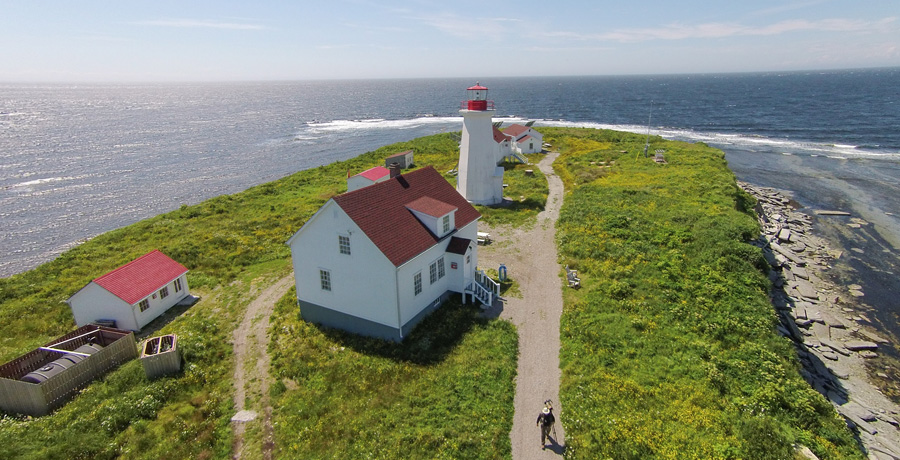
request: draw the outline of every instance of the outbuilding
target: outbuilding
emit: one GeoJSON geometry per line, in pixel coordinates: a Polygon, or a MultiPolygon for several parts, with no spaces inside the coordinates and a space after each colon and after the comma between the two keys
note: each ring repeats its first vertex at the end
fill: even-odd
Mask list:
{"type": "Polygon", "coordinates": [[[97,322],[108,323],[114,320],[116,328],[137,331],[175,305],[189,296],[189,289],[186,277],[187,268],[167,256],[158,250],[154,250],[93,280],[66,301],[71,308],[77,325],[82,326],[97,322]]]}
{"type": "Polygon", "coordinates": [[[542,152],[543,147],[543,135],[529,126],[518,124],[513,124],[503,130],[503,134],[510,136],[514,139],[515,147],[520,153],[529,154],[542,152]]]}
{"type": "Polygon", "coordinates": [[[385,167],[388,168],[394,163],[397,163],[401,169],[406,169],[412,167],[414,163],[414,154],[413,150],[409,150],[389,156],[385,160],[385,167]]]}

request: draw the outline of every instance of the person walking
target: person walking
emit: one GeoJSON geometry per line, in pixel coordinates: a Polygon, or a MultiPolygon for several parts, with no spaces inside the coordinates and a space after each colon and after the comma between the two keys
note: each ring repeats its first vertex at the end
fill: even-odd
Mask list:
{"type": "Polygon", "coordinates": [[[546,441],[548,438],[552,440],[550,433],[555,421],[555,416],[553,415],[551,402],[549,400],[545,402],[544,408],[538,416],[536,425],[540,427],[541,431],[541,448],[546,449],[546,441]]]}

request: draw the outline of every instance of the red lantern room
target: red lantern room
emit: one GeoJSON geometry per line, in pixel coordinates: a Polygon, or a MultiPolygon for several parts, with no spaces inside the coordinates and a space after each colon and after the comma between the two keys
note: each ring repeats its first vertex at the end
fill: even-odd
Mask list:
{"type": "Polygon", "coordinates": [[[488,101],[487,98],[488,88],[483,86],[476,82],[477,85],[467,88],[468,101],[464,105],[463,109],[479,111],[494,110],[493,101],[488,101]]]}

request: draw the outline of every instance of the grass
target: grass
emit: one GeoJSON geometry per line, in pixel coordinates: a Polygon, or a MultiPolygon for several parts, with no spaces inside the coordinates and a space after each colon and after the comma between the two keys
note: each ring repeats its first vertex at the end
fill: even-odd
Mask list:
{"type": "Polygon", "coordinates": [[[555,166],[568,191],[556,230],[561,262],[579,270],[582,289],[566,291],[561,328],[561,398],[564,403],[569,458],[662,459],[703,458],[793,458],[793,443],[807,445],[821,458],[863,458],[853,438],[828,401],[808,386],[799,373],[799,363],[790,342],[775,333],[776,316],[767,296],[766,265],[758,249],[748,244],[760,231],[752,211],[753,200],[738,188],[721,151],[699,145],[653,139],[651,151],[664,147],[668,165],[659,165],[642,155],[644,137],[602,130],[547,129],[544,136],[562,152],[555,166]]]}
{"type": "Polygon", "coordinates": [[[425,319],[402,344],[361,337],[335,330],[317,327],[300,319],[293,290],[277,304],[272,323],[270,349],[273,359],[273,374],[278,381],[274,390],[276,458],[338,459],[349,458],[465,458],[470,459],[509,458],[511,454],[509,434],[512,424],[513,392],[518,344],[514,328],[509,322],[483,319],[474,305],[461,305],[456,297],[425,319]]]}
{"type": "MultiPolygon", "coordinates": [[[[738,190],[721,152],[707,147],[653,139],[653,149],[665,148],[668,165],[657,165],[641,155],[644,136],[597,130],[540,128],[562,153],[555,166],[567,189],[556,237],[563,263],[579,270],[583,289],[566,291],[561,329],[562,397],[569,458],[792,458],[791,443],[809,445],[820,458],[862,458],[847,428],[827,402],[802,380],[791,344],[774,333],[775,316],[767,300],[762,255],[745,242],[758,233],[750,198],[738,190]]],[[[65,299],[95,277],[156,247],[189,267],[189,287],[204,298],[158,331],[178,334],[186,365],[180,374],[148,382],[138,361],[129,362],[92,384],[51,415],[39,418],[0,416],[0,458],[228,458],[231,454],[232,376],[234,365],[230,336],[243,315],[256,284],[268,284],[290,272],[289,249],[283,244],[328,198],[344,191],[346,174],[378,165],[390,154],[414,148],[416,162],[448,172],[456,166],[457,143],[449,133],[383,147],[350,160],[293,174],[277,181],[179,209],[100,236],[31,271],[0,280],[0,360],[8,360],[75,328],[65,299]]],[[[508,458],[517,347],[516,330],[507,322],[479,318],[477,309],[452,302],[422,322],[402,345],[365,339],[301,322],[291,292],[278,303],[270,325],[276,458],[508,458]]],[[[479,208],[486,224],[532,226],[548,195],[546,182],[534,166],[507,165],[505,194],[514,201],[508,208],[479,208]]],[[[510,279],[503,295],[519,295],[519,286],[510,279]]],[[[260,441],[249,443],[250,456],[261,456],[260,441]]],[[[261,435],[261,430],[248,425],[248,435],[261,435]]]]}
{"type": "MultiPolygon", "coordinates": [[[[230,338],[250,300],[254,284],[272,282],[290,272],[289,249],[283,243],[329,198],[344,191],[347,171],[358,172],[383,163],[384,156],[413,148],[418,165],[433,165],[441,172],[454,168],[459,145],[448,133],[382,147],[349,160],[304,171],[231,195],[217,197],[193,206],[187,206],[99,236],[30,271],[0,280],[0,361],[5,362],[76,328],[65,300],[92,279],[151,250],[157,248],[189,268],[188,280],[191,291],[204,299],[158,330],[159,334],[177,333],[186,365],[181,374],[148,382],[138,361],[129,362],[92,384],[53,414],[38,418],[7,415],[0,416],[0,458],[228,458],[231,454],[232,377],[234,362],[230,338]]],[[[446,356],[467,365],[433,363],[419,367],[417,395],[425,391],[435,374],[441,384],[457,384],[453,391],[468,387],[472,378],[462,371],[484,372],[470,365],[483,350],[470,345],[446,356]],[[457,370],[466,383],[451,380],[457,370]]],[[[516,352],[506,348],[514,333],[501,326],[473,325],[470,332],[462,331],[454,340],[461,345],[484,342],[490,329],[503,340],[487,347],[506,354],[478,365],[502,367],[507,374],[516,352]]],[[[467,430],[458,430],[459,439],[449,438],[447,442],[486,447],[467,430]]],[[[511,379],[491,381],[498,387],[489,390],[501,405],[500,388],[511,394],[511,379]]],[[[467,407],[475,407],[479,392],[448,399],[467,407]]],[[[489,421],[503,427],[508,414],[496,409],[489,421]]],[[[509,451],[491,427],[491,443],[500,442],[497,452],[509,451]]],[[[521,190],[530,204],[538,201],[533,191],[521,190]]],[[[515,178],[510,185],[515,190],[528,188],[515,178]]],[[[522,219],[515,211],[498,211],[522,219]]],[[[492,209],[483,209],[485,216],[492,216],[492,209]]]]}

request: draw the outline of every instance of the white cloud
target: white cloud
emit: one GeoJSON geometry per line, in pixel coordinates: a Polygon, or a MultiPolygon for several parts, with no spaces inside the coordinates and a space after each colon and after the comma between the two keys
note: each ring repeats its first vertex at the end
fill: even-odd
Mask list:
{"type": "Polygon", "coordinates": [[[246,23],[226,22],[210,20],[176,19],[165,19],[163,20],[154,20],[142,21],[137,24],[144,25],[162,27],[185,28],[209,28],[218,29],[241,30],[261,30],[267,28],[257,24],[246,23]]]}
{"type": "Polygon", "coordinates": [[[522,21],[518,19],[499,17],[495,18],[489,17],[463,17],[453,14],[443,14],[439,15],[412,17],[408,19],[430,26],[450,35],[471,40],[483,40],[487,38],[499,39],[507,35],[508,31],[505,25],[514,25],[522,21]]]}
{"type": "Polygon", "coordinates": [[[852,32],[883,30],[892,25],[898,18],[890,17],[876,22],[850,19],[827,19],[818,21],[800,20],[788,20],[761,26],[749,26],[736,23],[711,23],[691,25],[679,24],[671,24],[655,28],[621,29],[599,34],[584,34],[561,32],[546,34],[547,36],[585,40],[615,41],[622,42],[640,42],[654,40],[678,40],[704,38],[718,38],[742,36],[769,36],[801,31],[852,32]]]}

